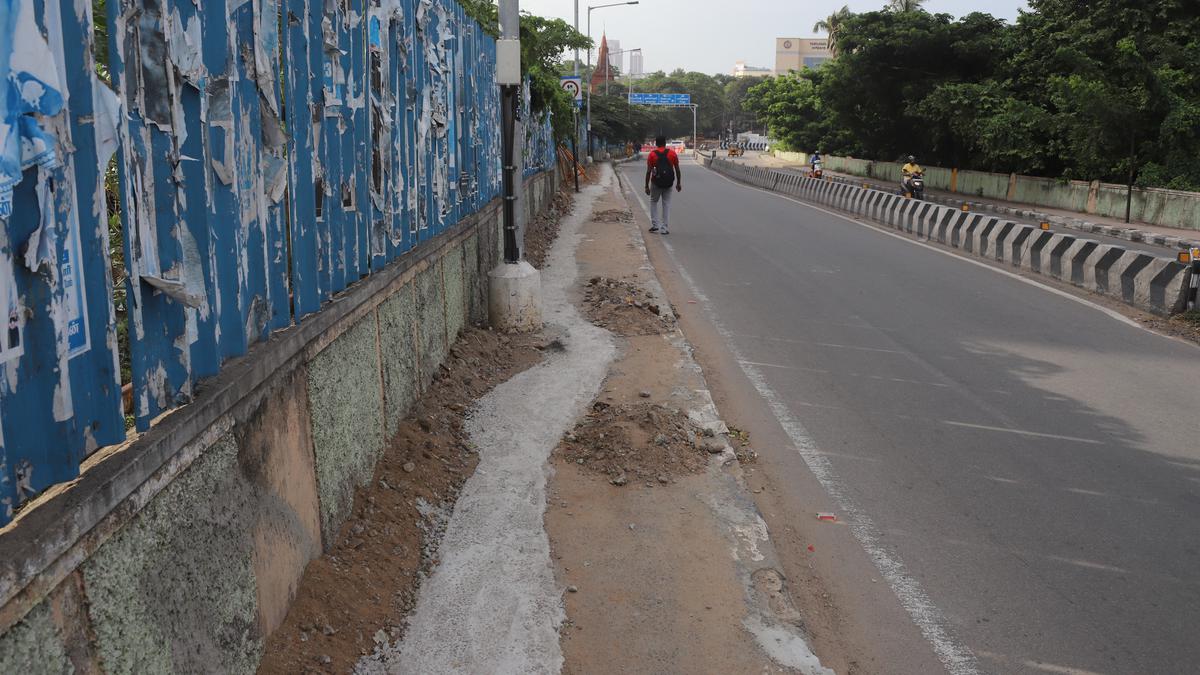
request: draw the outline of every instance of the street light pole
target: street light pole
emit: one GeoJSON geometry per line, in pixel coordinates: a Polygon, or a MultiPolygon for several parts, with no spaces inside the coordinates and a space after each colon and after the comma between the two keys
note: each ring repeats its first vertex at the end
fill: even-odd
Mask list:
{"type": "MultiPolygon", "coordinates": [[[[628,49],[618,50],[609,54],[613,56],[636,52],[641,52],[642,48],[635,48],[633,49],[628,49]]],[[[607,96],[609,92],[608,87],[610,79],[610,73],[608,69],[606,69],[605,88],[605,95],[607,96]]]]}
{"type": "MultiPolygon", "coordinates": [[[[579,183],[579,170],[578,149],[580,132],[579,123],[579,107],[576,102],[572,100],[573,126],[572,145],[571,149],[572,155],[575,193],[580,192],[579,183]]],[[[579,33],[579,0],[574,0],[574,32],[579,33]]],[[[579,50],[577,46],[574,51],[573,70],[574,77],[579,77],[579,50]]]]}
{"type": "Polygon", "coordinates": [[[521,70],[519,0],[501,0],[498,4],[499,38],[496,42],[496,63],[495,82],[501,89],[501,117],[503,192],[503,261],[488,272],[488,316],[491,327],[506,332],[524,332],[540,330],[543,325],[541,281],[539,271],[521,256],[521,237],[516,216],[517,191],[521,189],[519,160],[516,156],[516,126],[520,88],[523,80],[521,70]]]}
{"type": "Polygon", "coordinates": [[[504,263],[512,265],[519,263],[521,255],[515,213],[516,190],[517,186],[515,148],[515,126],[520,78],[519,17],[519,0],[502,0],[497,8],[501,36],[498,45],[497,80],[501,89],[501,118],[503,198],[504,263]]]}
{"type": "MultiPolygon", "coordinates": [[[[591,114],[591,91],[590,74],[589,76],[587,99],[586,123],[587,131],[587,146],[589,158],[593,153],[591,114]]],[[[591,14],[594,10],[624,5],[635,5],[640,4],[639,0],[630,0],[626,2],[619,2],[602,5],[588,7],[587,16],[587,36],[590,42],[591,36],[591,14]]],[[[591,69],[591,47],[589,44],[587,61],[588,71],[591,69]]]]}

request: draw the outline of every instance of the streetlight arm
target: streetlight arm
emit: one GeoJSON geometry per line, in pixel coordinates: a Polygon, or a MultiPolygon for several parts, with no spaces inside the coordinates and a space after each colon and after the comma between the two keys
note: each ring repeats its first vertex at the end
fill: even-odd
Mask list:
{"type": "Polygon", "coordinates": [[[635,5],[639,4],[639,0],[635,0],[627,2],[618,2],[614,3],[588,7],[589,12],[593,10],[602,8],[609,7],[624,5],[635,5]]]}
{"type": "MultiPolygon", "coordinates": [[[[592,155],[591,111],[591,87],[589,83],[587,91],[586,114],[586,121],[588,156],[592,155]]],[[[626,2],[618,2],[595,6],[589,6],[587,9],[587,36],[590,42],[591,37],[590,18],[593,10],[624,5],[635,5],[640,4],[640,0],[629,0],[626,2]]],[[[589,45],[587,59],[587,66],[590,71],[591,66],[591,48],[589,45]]]]}

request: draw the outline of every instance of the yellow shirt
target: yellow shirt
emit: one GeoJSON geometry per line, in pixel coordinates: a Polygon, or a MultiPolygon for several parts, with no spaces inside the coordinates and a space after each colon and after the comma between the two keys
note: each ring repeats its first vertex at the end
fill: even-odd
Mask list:
{"type": "Polygon", "coordinates": [[[923,169],[918,164],[912,163],[906,163],[902,168],[902,173],[905,175],[910,175],[916,173],[923,173],[923,169]]]}

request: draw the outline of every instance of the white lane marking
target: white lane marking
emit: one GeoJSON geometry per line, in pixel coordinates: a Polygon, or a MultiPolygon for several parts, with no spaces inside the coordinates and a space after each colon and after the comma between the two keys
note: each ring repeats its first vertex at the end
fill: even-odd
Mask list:
{"type": "Polygon", "coordinates": [[[973,260],[958,254],[950,250],[946,250],[884,230],[865,222],[859,221],[844,215],[798,199],[736,181],[721,174],[710,170],[712,174],[738,186],[761,192],[778,198],[805,206],[879,233],[983,268],[1033,286],[1098,311],[1119,322],[1142,330],[1162,338],[1197,346],[1193,343],[1158,333],[1116,311],[1067,292],[980,261],[973,260]]]}
{"type": "MultiPolygon", "coordinates": [[[[835,373],[839,376],[863,378],[881,381],[919,385],[941,388],[950,388],[947,384],[901,378],[896,378],[851,372],[846,373],[835,373]]],[[[836,374],[828,369],[822,369],[749,361],[745,361],[747,365],[778,369],[823,374],[836,374]]]]}
{"type": "MultiPolygon", "coordinates": [[[[661,243],[674,262],[680,276],[700,303],[702,309],[751,383],[766,402],[817,480],[836,503],[850,525],[851,532],[866,552],[950,675],[973,675],[979,672],[974,654],[952,634],[948,620],[930,599],[919,582],[912,578],[903,562],[880,541],[881,534],[871,518],[855,501],[842,481],[836,474],[828,457],[822,454],[812,437],[768,384],[758,368],[747,363],[707,297],[680,263],[671,243],[665,240],[661,243]]],[[[635,193],[639,203],[648,216],[649,209],[642,196],[635,193]]]]}
{"type": "Polygon", "coordinates": [[[1196,464],[1192,463],[1175,461],[1169,460],[1162,460],[1166,463],[1186,469],[1200,471],[1200,464],[1196,464]]]}
{"type": "Polygon", "coordinates": [[[753,366],[765,367],[769,368],[800,371],[815,373],[832,374],[832,371],[821,369],[807,368],[798,366],[794,366],[766,363],[749,361],[741,362],[753,366]]]}
{"type": "Polygon", "coordinates": [[[812,344],[823,347],[862,351],[882,353],[897,354],[907,355],[907,353],[902,351],[886,349],[866,347],[829,343],[825,343],[818,342],[812,344]]]}
{"type": "Polygon", "coordinates": [[[1053,556],[1046,556],[1050,560],[1061,563],[1068,564],[1088,569],[1123,574],[1129,574],[1129,571],[1123,568],[1084,560],[1053,556]]]}
{"type": "Polygon", "coordinates": [[[947,384],[916,380],[901,378],[896,378],[873,375],[860,375],[863,377],[883,381],[887,381],[899,383],[913,384],[941,388],[950,388],[950,385],[947,384]]]}
{"type": "Polygon", "coordinates": [[[812,345],[833,348],[889,353],[908,355],[907,352],[895,350],[829,343],[817,342],[767,336],[763,336],[735,333],[730,333],[731,337],[742,337],[764,341],[800,345],[812,345]]]}
{"type": "Polygon", "coordinates": [[[1024,660],[1021,664],[1027,667],[1051,673],[1062,675],[1103,675],[1097,672],[1065,666],[1051,664],[1029,660],[1024,660]]]}
{"type": "Polygon", "coordinates": [[[985,478],[992,481],[1001,483],[1010,484],[1020,484],[1020,482],[1016,480],[1012,479],[994,476],[986,475],[985,478]]]}
{"type": "Polygon", "coordinates": [[[878,463],[884,461],[881,459],[843,453],[828,452],[826,451],[820,451],[818,454],[825,456],[842,458],[852,460],[878,463]]]}
{"type": "Polygon", "coordinates": [[[1104,675],[1097,672],[1065,666],[1047,663],[1030,659],[1017,660],[1004,655],[988,651],[978,650],[977,653],[980,657],[988,659],[1010,667],[1015,662],[1024,667],[1049,673],[1054,673],[1058,675],[1104,675]]]}
{"type": "Polygon", "coordinates": [[[843,407],[799,401],[792,401],[793,404],[804,407],[832,410],[849,410],[843,407]]]}
{"type": "Polygon", "coordinates": [[[1062,435],[1043,433],[1017,429],[974,424],[947,420],[941,420],[942,424],[958,427],[980,430],[1008,433],[1025,436],[1060,440],[1090,444],[1103,444],[1102,441],[1062,435]]]}
{"type": "Polygon", "coordinates": [[[1077,494],[1083,495],[1103,497],[1109,497],[1112,495],[1102,492],[1078,488],[1065,488],[1066,491],[1077,494]]]}

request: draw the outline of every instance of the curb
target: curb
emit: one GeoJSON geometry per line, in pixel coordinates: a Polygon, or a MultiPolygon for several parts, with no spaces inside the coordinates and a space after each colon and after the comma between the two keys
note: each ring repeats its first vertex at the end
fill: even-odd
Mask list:
{"type": "MultiPolygon", "coordinates": [[[[929,195],[925,200],[958,209],[965,204],[972,211],[1029,219],[1038,223],[1046,223],[1067,229],[1154,245],[1170,249],[1187,250],[1200,246],[1200,239],[1193,239],[1162,234],[1133,227],[1105,225],[1091,222],[1082,218],[1047,214],[1031,208],[1021,208],[1002,206],[986,202],[978,202],[965,199],[933,195],[929,195]]],[[[853,185],[875,180],[870,178],[853,178],[831,174],[831,180],[853,185]]]]}
{"type": "MultiPolygon", "coordinates": [[[[994,262],[1002,262],[1025,271],[1047,276],[1124,302],[1138,309],[1165,316],[1184,311],[1191,278],[1190,267],[1173,258],[1150,254],[1004,219],[1000,214],[991,215],[974,209],[985,210],[985,205],[966,201],[971,212],[943,204],[964,203],[958,200],[918,201],[843,180],[820,180],[766,168],[745,166],[718,159],[704,160],[704,165],[720,174],[754,186],[868,218],[926,241],[939,243],[994,262]]],[[[1161,237],[1173,245],[1183,247],[1178,237],[1161,237]]],[[[1084,225],[1066,228],[1098,233],[1099,229],[1084,230],[1084,225]]],[[[1093,228],[1108,227],[1089,224],[1093,228]]]]}

